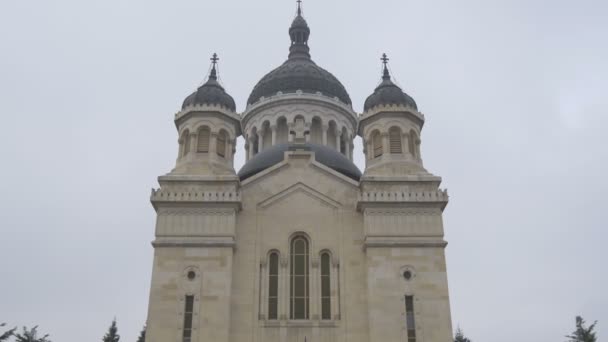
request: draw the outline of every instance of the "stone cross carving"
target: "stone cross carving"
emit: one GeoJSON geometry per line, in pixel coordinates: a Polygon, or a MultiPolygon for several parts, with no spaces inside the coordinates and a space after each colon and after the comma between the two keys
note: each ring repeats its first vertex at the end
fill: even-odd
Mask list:
{"type": "Polygon", "coordinates": [[[307,131],[305,126],[304,119],[302,118],[297,118],[295,122],[294,127],[291,133],[294,134],[294,138],[293,142],[297,144],[302,144],[306,143],[306,134],[310,133],[307,131]]]}

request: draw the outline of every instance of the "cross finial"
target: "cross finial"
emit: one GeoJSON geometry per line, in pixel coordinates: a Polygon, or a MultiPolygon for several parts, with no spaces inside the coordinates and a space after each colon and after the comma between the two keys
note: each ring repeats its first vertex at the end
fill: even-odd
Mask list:
{"type": "Polygon", "coordinates": [[[389,60],[389,58],[388,58],[386,53],[383,53],[381,60],[382,60],[384,65],[386,66],[389,60]]]}
{"type": "Polygon", "coordinates": [[[388,58],[386,53],[383,53],[381,60],[382,60],[383,66],[383,79],[390,79],[390,76],[387,64],[388,64],[389,58],[388,58]]]}
{"type": "Polygon", "coordinates": [[[217,74],[216,67],[217,63],[219,60],[217,53],[213,53],[212,58],[209,59],[212,61],[212,68],[209,77],[211,79],[217,80],[217,74]]]}
{"type": "Polygon", "coordinates": [[[297,12],[298,16],[301,16],[301,6],[302,0],[297,0],[297,12]]]}
{"type": "Polygon", "coordinates": [[[219,60],[219,58],[217,54],[218,53],[213,53],[212,58],[209,59],[211,60],[214,67],[215,67],[215,66],[219,60]]]}

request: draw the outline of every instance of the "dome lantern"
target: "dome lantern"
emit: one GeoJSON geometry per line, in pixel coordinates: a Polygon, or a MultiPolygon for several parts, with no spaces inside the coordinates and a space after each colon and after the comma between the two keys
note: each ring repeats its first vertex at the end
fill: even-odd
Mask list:
{"type": "Polygon", "coordinates": [[[212,67],[207,82],[201,86],[193,93],[184,100],[182,107],[184,110],[187,106],[198,105],[219,105],[233,112],[237,111],[234,99],[229,95],[218,81],[217,70],[217,65],[219,58],[215,52],[210,59],[212,63],[212,67]]]}
{"type": "Polygon", "coordinates": [[[385,52],[381,58],[383,65],[383,69],[382,82],[376,88],[373,94],[366,99],[364,106],[364,111],[368,111],[374,107],[382,105],[402,105],[407,107],[411,107],[417,111],[417,105],[413,98],[402,91],[402,89],[393,82],[388,67],[388,63],[389,59],[385,52]]]}

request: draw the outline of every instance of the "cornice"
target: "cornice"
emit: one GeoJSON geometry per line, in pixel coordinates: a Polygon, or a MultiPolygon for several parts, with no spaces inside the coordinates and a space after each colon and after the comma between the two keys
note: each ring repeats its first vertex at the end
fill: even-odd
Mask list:
{"type": "Polygon", "coordinates": [[[433,191],[405,192],[391,192],[387,191],[369,192],[363,192],[358,195],[357,202],[357,209],[361,211],[365,210],[367,208],[390,207],[397,207],[418,206],[421,204],[436,206],[443,210],[447,204],[449,199],[447,190],[439,190],[433,191]]]}

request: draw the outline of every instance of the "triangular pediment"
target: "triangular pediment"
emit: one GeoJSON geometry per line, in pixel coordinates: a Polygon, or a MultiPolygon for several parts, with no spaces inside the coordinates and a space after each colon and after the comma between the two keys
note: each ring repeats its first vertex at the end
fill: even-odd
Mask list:
{"type": "Polygon", "coordinates": [[[258,206],[262,208],[267,208],[278,202],[280,202],[291,196],[298,195],[302,194],[317,201],[326,206],[334,208],[339,208],[343,205],[341,203],[329,197],[309,186],[301,182],[298,182],[288,187],[258,203],[258,206]]]}

